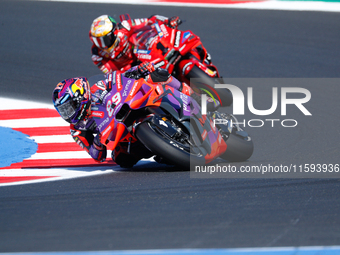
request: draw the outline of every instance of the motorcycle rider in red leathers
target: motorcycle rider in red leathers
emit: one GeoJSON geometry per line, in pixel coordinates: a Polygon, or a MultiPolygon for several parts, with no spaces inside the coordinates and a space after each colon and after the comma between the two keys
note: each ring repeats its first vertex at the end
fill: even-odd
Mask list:
{"type": "Polygon", "coordinates": [[[149,25],[155,23],[155,22],[162,23],[172,28],[176,28],[181,22],[178,16],[168,18],[158,15],[154,15],[148,18],[138,19],[131,20],[131,23],[126,20],[130,20],[129,15],[125,14],[126,19],[119,23],[116,22],[111,16],[103,15],[95,19],[92,24],[89,33],[90,40],[93,44],[91,49],[92,51],[92,60],[97,67],[104,73],[110,73],[117,70],[125,71],[138,64],[138,61],[136,57],[133,53],[133,48],[129,40],[130,36],[135,33],[141,31],[149,25]]]}
{"type": "MultiPolygon", "coordinates": [[[[81,146],[84,150],[88,152],[93,159],[98,162],[102,162],[106,160],[107,154],[107,149],[100,141],[100,133],[96,123],[91,114],[91,107],[95,107],[95,105],[101,101],[100,97],[104,91],[110,91],[110,81],[115,79],[109,76],[115,75],[115,73],[107,75],[94,83],[91,88],[86,77],[79,77],[63,80],[57,85],[53,92],[53,103],[56,109],[63,119],[70,123],[70,128],[71,134],[76,143],[81,146]]],[[[132,68],[128,72],[116,71],[123,74],[128,78],[135,78],[127,76],[135,70],[148,82],[155,85],[162,84],[166,84],[179,90],[183,93],[190,96],[193,92],[187,84],[180,82],[169,74],[168,71],[160,68],[155,69],[151,63],[146,62],[141,64],[137,67],[132,68]]],[[[143,158],[148,158],[153,155],[140,144],[136,143],[131,146],[129,154],[125,145],[118,143],[115,149],[112,153],[112,158],[116,163],[122,167],[131,167],[143,158]]]]}

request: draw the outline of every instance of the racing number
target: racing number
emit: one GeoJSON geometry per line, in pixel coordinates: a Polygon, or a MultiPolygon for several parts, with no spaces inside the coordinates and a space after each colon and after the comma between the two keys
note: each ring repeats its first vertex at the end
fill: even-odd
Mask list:
{"type": "Polygon", "coordinates": [[[112,96],[111,100],[108,100],[106,107],[109,117],[112,117],[114,110],[115,106],[119,104],[121,101],[121,96],[119,92],[118,92],[112,96]],[[113,104],[113,108],[112,106],[113,104]]]}
{"type": "Polygon", "coordinates": [[[121,96],[119,92],[118,92],[112,96],[112,99],[111,99],[114,104],[117,105],[121,102],[121,96]]]}

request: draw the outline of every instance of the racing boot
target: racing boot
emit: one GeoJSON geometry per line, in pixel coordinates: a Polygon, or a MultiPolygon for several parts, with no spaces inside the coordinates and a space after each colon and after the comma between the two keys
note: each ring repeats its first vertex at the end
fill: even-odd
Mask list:
{"type": "Polygon", "coordinates": [[[120,143],[116,146],[115,150],[112,151],[112,157],[113,161],[114,161],[123,168],[132,168],[140,159],[145,158],[149,158],[154,155],[154,154],[149,151],[144,145],[137,141],[138,142],[130,143],[120,143]]]}
{"type": "Polygon", "coordinates": [[[117,145],[115,149],[115,150],[112,151],[112,155],[111,156],[113,161],[123,168],[131,168],[140,160],[138,159],[137,159],[133,156],[131,154],[127,153],[127,146],[117,145]]]}

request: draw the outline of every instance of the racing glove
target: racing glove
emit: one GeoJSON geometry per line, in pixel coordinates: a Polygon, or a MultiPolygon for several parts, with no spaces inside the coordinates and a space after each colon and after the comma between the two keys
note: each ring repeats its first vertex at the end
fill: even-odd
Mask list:
{"type": "Polygon", "coordinates": [[[104,162],[106,159],[107,155],[107,151],[106,147],[102,144],[100,142],[100,135],[97,135],[94,139],[92,144],[89,150],[89,153],[92,158],[98,162],[104,162]]]}
{"type": "Polygon", "coordinates": [[[140,75],[145,77],[146,76],[151,73],[155,71],[155,69],[153,65],[154,64],[148,63],[150,62],[144,62],[146,63],[141,63],[137,68],[137,70],[140,75]]]}
{"type": "Polygon", "coordinates": [[[169,27],[173,29],[177,28],[182,22],[179,18],[178,16],[175,16],[173,17],[168,20],[168,25],[167,23],[168,27],[169,27]]]}

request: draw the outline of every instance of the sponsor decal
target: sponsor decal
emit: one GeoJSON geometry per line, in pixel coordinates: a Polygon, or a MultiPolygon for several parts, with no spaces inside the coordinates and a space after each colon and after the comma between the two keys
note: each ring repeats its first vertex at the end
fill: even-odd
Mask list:
{"type": "Polygon", "coordinates": [[[111,131],[112,127],[110,126],[108,126],[102,133],[102,137],[104,137],[111,131]]]}
{"type": "Polygon", "coordinates": [[[181,33],[181,31],[177,31],[176,33],[175,44],[174,42],[174,47],[179,47],[180,43],[181,33]]]}
{"type": "Polygon", "coordinates": [[[167,29],[164,24],[160,24],[162,25],[160,27],[164,35],[164,37],[170,36],[169,35],[167,29]]]}
{"type": "Polygon", "coordinates": [[[171,31],[171,37],[170,44],[173,45],[174,43],[175,34],[175,30],[173,28],[171,31]]]}
{"type": "Polygon", "coordinates": [[[116,82],[117,90],[120,91],[122,89],[121,76],[119,73],[117,76],[116,74],[116,82]]]}
{"type": "Polygon", "coordinates": [[[186,95],[182,93],[180,95],[181,100],[182,98],[183,103],[188,104],[188,98],[190,98],[186,95]]]}
{"type": "Polygon", "coordinates": [[[104,116],[104,112],[100,111],[92,111],[91,113],[92,117],[99,118],[103,118],[104,116]]]}
{"type": "Polygon", "coordinates": [[[99,130],[101,131],[104,126],[109,122],[109,117],[107,117],[107,118],[103,120],[103,121],[98,127],[99,130]]]}
{"type": "Polygon", "coordinates": [[[112,82],[113,78],[114,78],[113,75],[114,74],[116,73],[114,72],[115,73],[111,73],[108,77],[108,82],[112,82]]]}
{"type": "Polygon", "coordinates": [[[161,61],[159,62],[155,64],[154,63],[154,67],[155,69],[160,67],[164,65],[166,63],[163,61],[161,61]]]}
{"type": "Polygon", "coordinates": [[[151,59],[151,55],[143,54],[139,54],[137,55],[138,59],[145,59],[150,60],[151,59]]]}
{"type": "Polygon", "coordinates": [[[133,22],[135,25],[139,25],[145,22],[147,22],[147,19],[142,18],[140,19],[134,19],[133,22]]]}
{"type": "Polygon", "coordinates": [[[189,108],[188,110],[189,99],[190,98],[186,95],[182,93],[181,92],[180,97],[183,102],[183,110],[189,112],[190,110],[189,108]]]}
{"type": "Polygon", "coordinates": [[[128,93],[127,94],[131,81],[132,80],[128,80],[126,84],[122,95],[124,96],[122,97],[126,97],[128,93]]]}
{"type": "Polygon", "coordinates": [[[107,90],[110,91],[111,91],[112,87],[116,82],[116,71],[115,71],[109,75],[107,81],[108,86],[107,90]]]}
{"type": "Polygon", "coordinates": [[[207,136],[208,133],[207,130],[204,130],[204,131],[201,136],[203,141],[204,141],[207,136]]]}
{"type": "Polygon", "coordinates": [[[99,99],[102,103],[104,100],[104,99],[108,93],[108,91],[106,90],[102,92],[99,98],[99,99]]]}
{"type": "Polygon", "coordinates": [[[136,54],[149,54],[152,52],[150,50],[136,49],[135,48],[133,52],[136,54]]]}
{"type": "Polygon", "coordinates": [[[133,96],[134,95],[136,88],[138,84],[138,82],[135,82],[133,88],[131,90],[130,94],[128,95],[133,96]]]}
{"type": "Polygon", "coordinates": [[[167,18],[167,17],[160,15],[155,15],[156,18],[161,21],[165,21],[167,18]]]}
{"type": "Polygon", "coordinates": [[[76,93],[77,90],[79,90],[81,94],[81,96],[84,92],[83,83],[84,83],[82,79],[78,79],[73,83],[75,84],[72,84],[71,88],[74,94],[75,93],[76,93]]]}
{"type": "Polygon", "coordinates": [[[191,33],[188,31],[184,33],[183,36],[181,43],[182,43],[188,39],[190,37],[191,33]]]}
{"type": "Polygon", "coordinates": [[[159,23],[155,23],[155,27],[160,38],[164,37],[163,36],[163,33],[161,29],[158,24],[159,23]]]}
{"type": "Polygon", "coordinates": [[[134,21],[133,21],[135,25],[140,25],[141,23],[140,19],[134,19],[134,21]]]}

